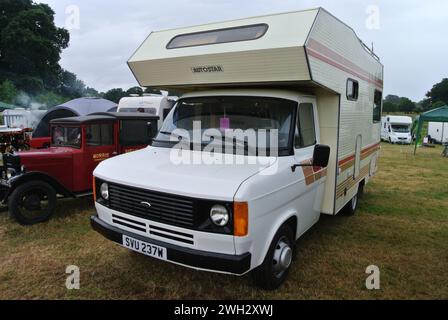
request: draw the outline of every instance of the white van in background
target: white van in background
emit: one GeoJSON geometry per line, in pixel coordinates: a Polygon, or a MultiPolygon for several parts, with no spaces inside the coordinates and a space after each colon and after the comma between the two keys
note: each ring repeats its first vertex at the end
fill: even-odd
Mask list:
{"type": "Polygon", "coordinates": [[[382,117],[381,138],[383,141],[387,141],[394,144],[412,144],[412,137],[411,130],[413,121],[411,117],[405,116],[388,116],[390,115],[382,117]]]}
{"type": "Polygon", "coordinates": [[[119,102],[118,108],[118,112],[138,112],[147,113],[155,116],[159,116],[158,128],[160,128],[165,118],[169,113],[173,107],[177,100],[177,97],[171,97],[162,95],[146,94],[142,95],[144,96],[134,96],[126,97],[122,98],[119,102]]]}
{"type": "Polygon", "coordinates": [[[430,122],[428,125],[428,134],[433,142],[440,144],[448,143],[448,123],[440,123],[430,122]]]}

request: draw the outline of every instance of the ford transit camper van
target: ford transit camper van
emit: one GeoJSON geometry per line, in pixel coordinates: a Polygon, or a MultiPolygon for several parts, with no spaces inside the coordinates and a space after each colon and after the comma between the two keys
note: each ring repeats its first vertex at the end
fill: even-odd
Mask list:
{"type": "Polygon", "coordinates": [[[256,284],[267,289],[275,289],[285,281],[293,260],[296,240],[317,223],[321,215],[354,214],[364,187],[376,173],[379,154],[383,81],[383,67],[376,55],[364,45],[351,28],[322,8],[157,32],[153,32],[129,60],[129,65],[141,86],[184,92],[166,119],[151,147],[105,161],[98,166],[94,173],[97,215],[91,219],[92,227],[107,238],[129,249],[154,258],[199,270],[238,275],[253,273],[256,284]]]}

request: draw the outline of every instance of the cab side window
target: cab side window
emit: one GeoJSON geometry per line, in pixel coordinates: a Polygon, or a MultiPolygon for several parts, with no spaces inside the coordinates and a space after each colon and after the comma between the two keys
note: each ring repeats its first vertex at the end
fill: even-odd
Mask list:
{"type": "Polygon", "coordinates": [[[297,149],[304,148],[315,145],[317,141],[316,138],[314,112],[313,103],[303,103],[299,105],[297,126],[296,130],[295,143],[295,148],[297,149]]]}
{"type": "Polygon", "coordinates": [[[94,125],[89,125],[86,129],[86,138],[87,146],[93,147],[104,146],[108,146],[113,145],[113,124],[96,124],[94,125]]]}

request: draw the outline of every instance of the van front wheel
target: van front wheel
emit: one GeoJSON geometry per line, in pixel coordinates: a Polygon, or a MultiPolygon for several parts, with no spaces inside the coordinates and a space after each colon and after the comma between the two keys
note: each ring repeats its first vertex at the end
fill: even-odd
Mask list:
{"type": "Polygon", "coordinates": [[[283,225],[274,237],[264,261],[262,265],[256,269],[252,273],[255,284],[262,289],[267,290],[274,290],[280,287],[285,281],[289,273],[292,262],[294,251],[294,244],[295,244],[293,231],[289,225],[283,225]]]}

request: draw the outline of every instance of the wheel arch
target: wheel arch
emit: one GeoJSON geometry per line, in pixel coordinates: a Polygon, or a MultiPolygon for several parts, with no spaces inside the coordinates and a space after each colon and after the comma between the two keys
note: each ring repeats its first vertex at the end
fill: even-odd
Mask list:
{"type": "Polygon", "coordinates": [[[27,172],[15,177],[10,180],[10,187],[3,201],[7,201],[9,197],[14,191],[18,187],[24,183],[32,181],[42,181],[47,183],[55,189],[56,193],[68,197],[74,197],[73,193],[67,189],[60,183],[57,180],[45,173],[39,172],[27,172]]]}
{"type": "Polygon", "coordinates": [[[262,264],[269,250],[269,248],[275,236],[280,229],[286,224],[290,225],[292,229],[295,236],[294,243],[297,239],[297,233],[299,220],[299,216],[298,212],[290,211],[280,216],[276,223],[272,225],[268,234],[266,238],[267,240],[264,245],[260,253],[258,260],[260,260],[256,262],[257,267],[262,264]]]}

